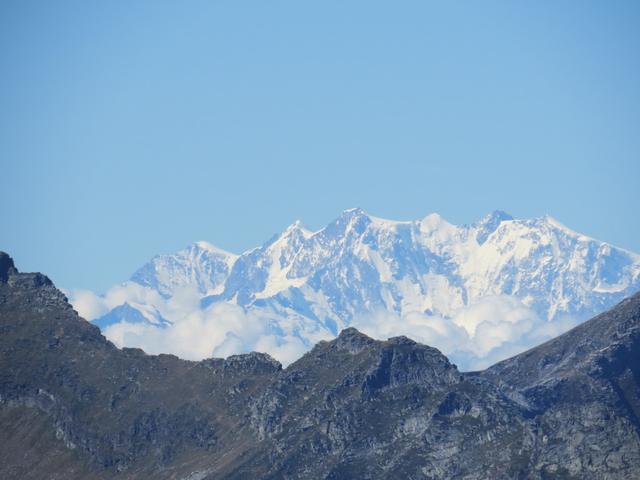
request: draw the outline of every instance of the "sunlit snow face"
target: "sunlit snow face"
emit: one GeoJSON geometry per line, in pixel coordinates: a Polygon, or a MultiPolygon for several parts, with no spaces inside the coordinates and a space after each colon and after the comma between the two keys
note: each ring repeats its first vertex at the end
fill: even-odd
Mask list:
{"type": "Polygon", "coordinates": [[[192,359],[233,354],[252,350],[265,351],[287,364],[320,340],[334,337],[343,327],[354,326],[379,340],[402,334],[436,347],[452,357],[464,369],[479,368],[534,346],[613,304],[640,285],[640,257],[573,232],[550,217],[517,221],[502,212],[494,212],[473,225],[454,226],[434,213],[419,221],[397,222],[370,216],[359,209],[350,209],[323,229],[311,233],[297,222],[260,247],[236,256],[200,241],[175,254],[158,256],[135,273],[132,281],[116,286],[100,296],[87,291],[74,291],[69,294],[76,309],[89,321],[123,306],[137,310],[135,323],[125,315],[100,325],[117,345],[143,347],[151,353],[167,352],[192,359]]]}

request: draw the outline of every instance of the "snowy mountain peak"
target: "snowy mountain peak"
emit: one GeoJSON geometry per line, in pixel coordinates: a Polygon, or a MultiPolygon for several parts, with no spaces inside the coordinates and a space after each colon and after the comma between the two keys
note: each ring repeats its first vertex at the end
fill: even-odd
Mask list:
{"type": "Polygon", "coordinates": [[[361,208],[358,207],[345,210],[334,222],[341,225],[351,226],[364,225],[372,222],[371,216],[361,208]]]}
{"type": "Polygon", "coordinates": [[[546,223],[549,227],[562,232],[567,235],[574,237],[579,238],[584,241],[596,241],[595,239],[579,233],[568,227],[555,218],[547,214],[540,218],[540,222],[546,223]]]}
{"type": "Polygon", "coordinates": [[[305,238],[310,237],[314,232],[305,228],[303,224],[300,220],[296,220],[284,230],[280,236],[280,238],[287,237],[291,237],[301,235],[305,238]]]}
{"type": "Polygon", "coordinates": [[[444,227],[444,228],[448,229],[454,226],[445,220],[442,216],[437,213],[430,213],[423,218],[420,223],[423,231],[429,231],[438,230],[444,227]]]}
{"type": "Polygon", "coordinates": [[[513,220],[515,218],[507,212],[500,210],[495,210],[483,217],[479,223],[484,224],[491,222],[492,223],[496,222],[499,223],[503,221],[513,220]]]}
{"type": "MultiPolygon", "coordinates": [[[[359,208],[346,210],[321,230],[312,233],[297,221],[259,247],[237,256],[200,241],[174,254],[156,256],[133,275],[131,282],[151,293],[136,296],[131,304],[140,314],[125,306],[106,319],[110,322],[130,314],[140,320],[145,301],[175,325],[194,312],[178,309],[182,289],[197,291],[198,316],[224,308],[238,309],[267,331],[271,354],[285,341],[307,346],[352,324],[370,333],[374,321],[378,333],[391,336],[422,331],[428,343],[452,342],[461,335],[476,343],[464,355],[485,356],[508,340],[524,346],[519,336],[537,327],[548,333],[553,322],[565,325],[594,315],[640,289],[640,256],[574,232],[549,216],[531,219],[515,219],[503,211],[492,212],[473,225],[453,225],[436,213],[415,221],[394,221],[371,216],[359,208]]],[[[216,321],[235,334],[223,338],[247,338],[253,334],[243,326],[247,319],[229,323],[216,316],[216,321]]]]}
{"type": "Polygon", "coordinates": [[[238,256],[225,251],[207,242],[200,241],[192,244],[175,254],[163,255],[158,255],[134,273],[130,279],[131,281],[158,291],[165,298],[171,297],[176,290],[188,287],[196,286],[201,294],[212,294],[222,289],[224,283],[230,271],[238,256]]]}
{"type": "Polygon", "coordinates": [[[279,302],[290,289],[300,289],[305,301],[322,298],[323,310],[312,315],[332,318],[336,325],[346,325],[351,318],[364,312],[382,309],[401,312],[408,308],[451,316],[463,306],[485,295],[515,295],[545,318],[552,318],[561,313],[573,314],[591,311],[589,297],[596,291],[618,292],[627,291],[637,282],[638,260],[636,256],[576,233],[549,216],[528,220],[518,220],[498,209],[471,226],[455,226],[434,212],[418,222],[399,222],[370,216],[359,207],[345,211],[325,228],[315,233],[305,229],[300,221],[295,222],[262,246],[236,257],[205,242],[199,242],[176,254],[158,256],[133,275],[133,281],[156,290],[168,299],[177,288],[195,284],[207,300],[204,304],[233,300],[246,307],[260,299],[279,302]]]}
{"type": "Polygon", "coordinates": [[[435,251],[439,251],[443,245],[448,245],[455,241],[463,233],[461,228],[450,223],[437,213],[431,213],[422,219],[419,223],[419,231],[422,238],[422,244],[435,251]]]}
{"type": "Polygon", "coordinates": [[[93,321],[93,323],[104,329],[125,321],[131,324],[141,324],[163,328],[165,328],[171,324],[163,317],[153,305],[143,305],[132,302],[125,302],[114,308],[106,314],[93,321]]]}
{"type": "Polygon", "coordinates": [[[499,227],[502,222],[514,220],[514,218],[509,214],[500,210],[496,210],[481,219],[477,224],[477,230],[476,239],[481,246],[493,232],[499,227]]]}
{"type": "Polygon", "coordinates": [[[210,253],[215,254],[230,258],[237,257],[237,255],[222,249],[206,241],[201,240],[196,242],[186,248],[193,248],[197,249],[204,250],[210,253]]]}
{"type": "Polygon", "coordinates": [[[346,216],[350,217],[355,216],[368,216],[366,212],[361,208],[359,207],[352,207],[354,208],[349,208],[344,210],[341,215],[342,217],[346,216]]]}
{"type": "Polygon", "coordinates": [[[331,222],[323,229],[317,232],[317,236],[323,238],[335,238],[362,233],[368,224],[372,222],[371,218],[360,208],[354,208],[343,211],[341,215],[331,222]]]}
{"type": "Polygon", "coordinates": [[[297,219],[290,225],[284,230],[286,231],[299,229],[303,228],[301,220],[297,219]]]}

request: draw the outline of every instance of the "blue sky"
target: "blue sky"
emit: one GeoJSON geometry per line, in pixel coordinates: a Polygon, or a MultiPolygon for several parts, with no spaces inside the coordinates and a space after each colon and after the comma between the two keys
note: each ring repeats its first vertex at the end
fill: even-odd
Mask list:
{"type": "Polygon", "coordinates": [[[154,254],[174,251],[200,238],[237,253],[258,245],[299,217],[310,228],[320,228],[346,208],[358,206],[377,216],[413,220],[435,211],[454,223],[470,223],[498,207],[520,218],[550,214],[577,231],[640,252],[640,194],[640,2],[374,2],[219,1],[161,2],[50,2],[8,1],[0,3],[0,216],[0,248],[14,255],[20,269],[46,271],[60,287],[103,289],[123,279],[154,254]]]}

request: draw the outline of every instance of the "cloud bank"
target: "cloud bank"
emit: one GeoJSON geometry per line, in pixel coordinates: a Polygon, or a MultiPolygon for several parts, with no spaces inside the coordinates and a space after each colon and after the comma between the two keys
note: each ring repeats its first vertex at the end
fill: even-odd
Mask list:
{"type": "Polygon", "coordinates": [[[352,325],[373,338],[384,339],[394,336],[404,335],[422,343],[438,348],[464,371],[483,369],[499,361],[527,350],[570,329],[578,323],[575,319],[567,318],[556,320],[552,322],[542,319],[532,310],[515,297],[501,295],[483,297],[477,302],[461,310],[452,319],[426,315],[418,312],[402,316],[381,312],[376,315],[364,316],[355,320],[352,325]]]}
{"type": "MultiPolygon", "coordinates": [[[[332,333],[317,323],[295,314],[285,319],[267,309],[254,308],[246,309],[231,303],[216,303],[204,310],[200,308],[200,297],[196,289],[185,288],[167,300],[152,289],[129,282],[112,288],[101,296],[85,290],[78,290],[68,293],[74,308],[86,319],[93,320],[126,302],[132,305],[154,305],[165,319],[171,321],[172,325],[162,328],[152,324],[124,322],[108,326],[104,332],[106,337],[120,347],[138,347],[151,354],[170,353],[189,360],[198,360],[209,357],[225,357],[233,354],[257,351],[268,353],[285,365],[293,362],[320,340],[331,339],[332,333]]],[[[415,340],[438,348],[463,370],[478,370],[523,351],[562,333],[577,324],[575,320],[567,318],[549,322],[537,316],[534,311],[514,297],[503,295],[485,297],[458,312],[452,319],[415,312],[400,316],[384,311],[356,318],[350,324],[372,337],[383,340],[394,336],[405,335],[415,340]]]]}
{"type": "Polygon", "coordinates": [[[138,347],[151,354],[168,353],[190,360],[199,360],[210,357],[225,357],[234,354],[258,351],[267,353],[286,365],[298,359],[318,341],[330,339],[332,333],[305,318],[291,318],[289,322],[284,322],[267,310],[247,310],[233,303],[216,303],[205,309],[200,308],[200,295],[196,288],[185,288],[176,292],[171,298],[165,299],[155,291],[132,282],[128,282],[112,288],[102,296],[86,290],[66,292],[72,304],[81,316],[90,321],[98,318],[118,306],[127,303],[137,308],[142,308],[146,305],[153,305],[164,318],[173,324],[164,328],[152,324],[123,322],[108,326],[103,332],[106,337],[119,347],[138,347]]]}

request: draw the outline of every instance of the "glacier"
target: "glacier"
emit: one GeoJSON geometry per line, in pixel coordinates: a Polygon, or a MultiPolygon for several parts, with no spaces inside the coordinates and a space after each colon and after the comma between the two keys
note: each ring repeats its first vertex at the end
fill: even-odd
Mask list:
{"type": "Polygon", "coordinates": [[[142,347],[151,353],[174,353],[185,358],[197,359],[256,350],[265,351],[287,364],[318,341],[331,339],[342,329],[352,325],[377,338],[405,334],[435,346],[454,359],[462,369],[479,368],[533,346],[610,307],[640,289],[640,256],[571,230],[550,216],[519,220],[502,211],[492,212],[474,224],[456,226],[434,213],[415,221],[396,221],[378,218],[356,208],[347,210],[321,230],[310,231],[297,221],[259,247],[236,256],[201,240],[174,254],[158,255],[135,272],[128,281],[101,295],[70,291],[70,299],[79,313],[101,326],[107,337],[120,346],[142,347]]]}

